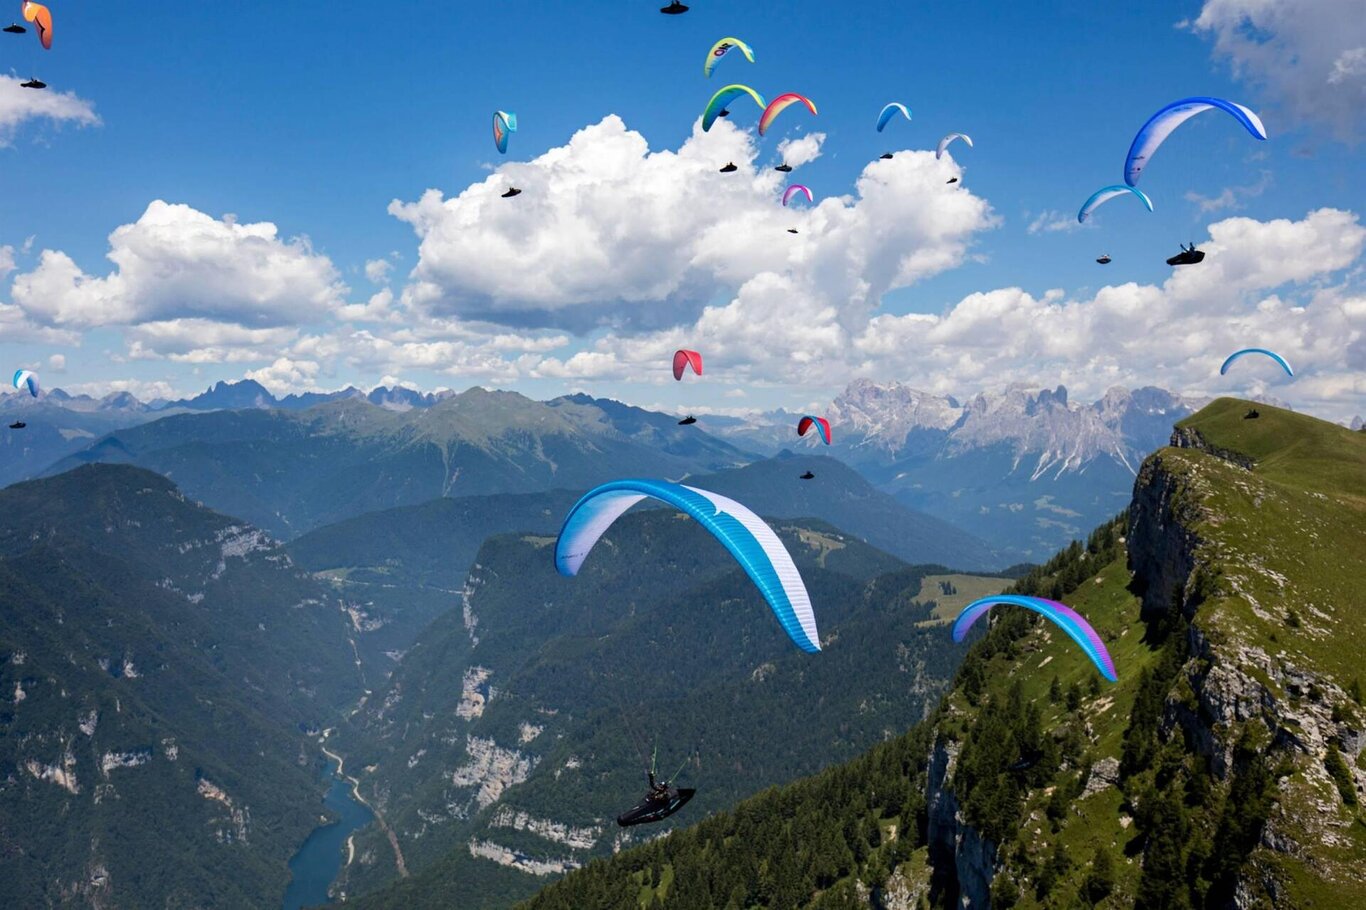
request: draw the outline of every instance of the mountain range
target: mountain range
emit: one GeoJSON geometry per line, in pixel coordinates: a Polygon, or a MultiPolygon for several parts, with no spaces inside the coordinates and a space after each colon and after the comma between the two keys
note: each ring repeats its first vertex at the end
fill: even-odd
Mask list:
{"type": "MultiPolygon", "coordinates": [[[[758,456],[819,446],[814,434],[799,439],[793,432],[798,415],[776,410],[743,418],[703,415],[696,427],[680,428],[675,417],[582,394],[537,403],[508,392],[423,393],[401,387],[275,396],[256,382],[221,383],[192,398],[143,404],[125,392],[98,400],[54,391],[37,402],[13,394],[0,398],[0,412],[29,415],[30,429],[4,437],[4,444],[22,449],[0,465],[0,483],[92,460],[129,460],[156,470],[180,470],[177,480],[206,501],[288,538],[349,514],[440,496],[578,486],[595,474],[574,455],[600,451],[609,462],[619,459],[615,444],[653,447],[671,456],[654,473],[672,477],[751,462],[758,456]],[[542,454],[530,440],[510,457],[540,464],[518,464],[515,478],[490,469],[481,441],[464,450],[468,429],[447,426],[456,413],[481,414],[487,436],[514,429],[556,436],[542,454]],[[329,491],[272,490],[254,501],[222,489],[245,480],[293,488],[322,478],[329,491]],[[328,437],[350,451],[306,452],[296,445],[302,437],[328,437]],[[358,459],[386,464],[382,476],[352,476],[340,467],[358,459]],[[210,440],[241,463],[216,465],[217,452],[191,451],[200,440],[210,440]],[[270,456],[308,467],[305,477],[285,477],[270,456]],[[458,479],[446,468],[468,452],[472,465],[458,479]],[[154,431],[132,432],[134,426],[180,418],[154,431]]],[[[1071,403],[1065,388],[1035,390],[1017,386],[964,400],[921,392],[903,384],[857,380],[822,410],[835,431],[835,446],[822,451],[852,465],[876,486],[912,507],[982,538],[1008,562],[1039,560],[1123,506],[1142,458],[1163,444],[1169,425],[1202,404],[1159,389],[1112,389],[1095,403],[1071,403]]],[[[620,458],[622,471],[639,471],[655,459],[620,458]]],[[[502,447],[517,450],[517,439],[503,438],[502,447]]]]}
{"type": "Polygon", "coordinates": [[[392,411],[358,400],[336,400],[302,410],[256,409],[182,413],[111,433],[49,468],[51,474],[90,462],[133,463],[173,478],[187,494],[287,539],[319,526],[369,511],[424,502],[438,497],[587,487],[622,475],[674,477],[746,463],[754,458],[725,441],[692,432],[661,416],[613,404],[622,412],[616,421],[596,405],[573,401],[537,402],[513,392],[491,392],[475,388],[420,409],[392,411]]]}
{"type": "MultiPolygon", "coordinates": [[[[831,402],[822,415],[830,421],[836,445],[830,449],[881,488],[913,507],[981,537],[1013,560],[1039,560],[1118,511],[1128,499],[1137,468],[1147,454],[1164,444],[1172,423],[1192,412],[1199,404],[1158,388],[1112,389],[1089,405],[1070,402],[1065,388],[1036,390],[1013,385],[1000,394],[980,394],[965,402],[923,392],[902,384],[857,380],[831,402]]],[[[793,432],[798,415],[779,413],[744,419],[707,418],[708,431],[762,453],[793,446],[822,447],[813,434],[799,441],[793,432]]]]}

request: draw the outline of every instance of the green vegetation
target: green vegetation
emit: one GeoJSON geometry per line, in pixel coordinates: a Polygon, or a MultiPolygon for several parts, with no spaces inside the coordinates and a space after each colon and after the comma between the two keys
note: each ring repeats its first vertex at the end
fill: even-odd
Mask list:
{"type": "Polygon", "coordinates": [[[0,906],[171,906],[262,907],[278,901],[288,881],[287,861],[317,822],[323,791],[315,750],[304,731],[337,716],[361,694],[363,682],[352,662],[342,615],[323,588],[290,566],[281,549],[253,530],[187,501],[168,480],[137,468],[98,465],[0,491],[0,783],[0,906]]]}
{"type": "Polygon", "coordinates": [[[923,602],[935,602],[933,614],[938,621],[949,622],[969,603],[980,598],[1004,592],[1012,580],[1004,576],[992,576],[957,574],[927,575],[914,597],[923,602]],[[944,590],[944,586],[949,588],[948,594],[944,590]]]}

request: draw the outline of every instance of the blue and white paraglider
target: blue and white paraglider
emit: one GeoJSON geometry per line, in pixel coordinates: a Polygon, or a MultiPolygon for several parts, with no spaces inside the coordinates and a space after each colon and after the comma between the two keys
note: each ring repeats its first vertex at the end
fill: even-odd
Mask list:
{"type": "Polygon", "coordinates": [[[1261,348],[1248,348],[1234,352],[1224,361],[1220,368],[1220,375],[1225,375],[1230,367],[1235,361],[1248,354],[1259,354],[1267,356],[1276,362],[1285,372],[1289,376],[1293,378],[1294,374],[1293,370],[1286,360],[1280,355],[1272,351],[1261,348]]]}
{"type": "Polygon", "coordinates": [[[820,652],[819,638],[809,595],[793,560],[774,531],[747,507],[719,494],[666,481],[645,479],[623,479],[602,484],[584,495],[567,514],[555,546],[555,565],[561,575],[575,576],[600,536],[627,510],[648,496],[685,512],[724,545],[754,583],[795,645],[808,653],[820,652]]]}
{"type": "Polygon", "coordinates": [[[885,127],[895,114],[899,113],[905,117],[908,121],[912,119],[911,114],[904,104],[897,102],[890,102],[880,112],[876,121],[876,128],[878,132],[882,132],[885,127]]]}
{"type": "Polygon", "coordinates": [[[31,396],[37,398],[40,393],[40,388],[37,374],[29,370],[21,369],[16,371],[13,377],[13,385],[15,389],[20,390],[27,388],[31,396]]]}
{"type": "Polygon", "coordinates": [[[1207,110],[1218,109],[1226,112],[1235,118],[1251,135],[1260,140],[1267,140],[1268,134],[1258,115],[1245,106],[1219,98],[1199,96],[1175,101],[1159,110],[1140,128],[1131,145],[1125,163],[1125,182],[1134,187],[1152,155],[1174,130],[1190,118],[1207,110]]]}

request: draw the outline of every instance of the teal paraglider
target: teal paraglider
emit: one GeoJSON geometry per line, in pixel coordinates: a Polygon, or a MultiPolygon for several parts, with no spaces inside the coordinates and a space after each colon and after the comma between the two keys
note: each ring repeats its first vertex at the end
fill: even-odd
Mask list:
{"type": "Polygon", "coordinates": [[[1280,355],[1272,351],[1262,348],[1248,348],[1234,352],[1224,361],[1220,368],[1220,375],[1225,375],[1232,364],[1237,360],[1249,354],[1259,354],[1267,356],[1276,362],[1285,372],[1289,376],[1293,378],[1294,374],[1293,370],[1286,360],[1280,355]]]}
{"type": "Polygon", "coordinates": [[[1122,184],[1118,184],[1105,187],[1092,194],[1080,208],[1077,217],[1078,223],[1084,223],[1095,209],[1112,199],[1122,195],[1131,194],[1137,197],[1145,206],[1149,212],[1154,212],[1154,207],[1152,201],[1146,194],[1136,188],[1122,184]]]}

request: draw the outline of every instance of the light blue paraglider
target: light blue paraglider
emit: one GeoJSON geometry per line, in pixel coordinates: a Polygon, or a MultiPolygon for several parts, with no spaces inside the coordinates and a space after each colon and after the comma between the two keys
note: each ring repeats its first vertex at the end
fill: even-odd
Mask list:
{"type": "Polygon", "coordinates": [[[496,111],[493,116],[492,128],[496,147],[499,152],[505,154],[507,150],[509,135],[517,130],[517,114],[503,111],[496,111]]]}
{"type": "Polygon", "coordinates": [[[21,369],[16,371],[13,377],[13,385],[15,389],[20,390],[26,388],[32,397],[38,397],[40,393],[40,388],[37,374],[29,370],[21,369]]]}
{"type": "Polygon", "coordinates": [[[573,506],[566,517],[555,546],[556,569],[564,576],[575,576],[590,551],[607,528],[628,509],[647,497],[662,501],[688,514],[725,546],[756,585],[787,634],[800,649],[812,653],[820,651],[819,638],[809,595],[793,560],[773,530],[748,508],[719,494],[666,481],[645,479],[625,479],[605,483],[588,492],[573,506]]]}
{"type": "Polygon", "coordinates": [[[1260,140],[1267,140],[1268,135],[1258,115],[1245,106],[1219,98],[1198,96],[1172,102],[1158,111],[1140,128],[1131,145],[1125,162],[1125,180],[1128,185],[1134,186],[1152,155],[1173,131],[1191,117],[1210,109],[1220,109],[1232,115],[1251,135],[1260,140]]]}
{"type": "Polygon", "coordinates": [[[1138,197],[1150,212],[1154,211],[1153,203],[1147,195],[1137,188],[1126,185],[1120,184],[1108,186],[1098,190],[1087,199],[1078,212],[1077,219],[1079,223],[1084,223],[1093,211],[1095,209],[1112,199],[1120,195],[1131,194],[1138,197]]]}
{"type": "Polygon", "coordinates": [[[876,128],[878,132],[882,132],[884,128],[891,118],[898,112],[902,114],[908,121],[912,119],[911,114],[904,104],[897,102],[891,102],[886,105],[879,114],[876,123],[876,128]]]}
{"type": "Polygon", "coordinates": [[[1272,351],[1261,348],[1248,348],[1234,352],[1224,361],[1220,368],[1220,374],[1225,375],[1233,362],[1248,354],[1261,354],[1270,358],[1282,367],[1288,376],[1294,377],[1293,369],[1282,356],[1272,351]]]}
{"type": "Polygon", "coordinates": [[[1117,682],[1117,675],[1112,659],[1094,628],[1079,614],[1064,604],[1043,598],[1009,594],[1000,594],[977,600],[967,605],[955,620],[952,630],[952,637],[955,642],[961,642],[975,621],[997,604],[1009,604],[1023,607],[1039,613],[1052,621],[1068,635],[1083,651],[1107,680],[1117,682]]]}

